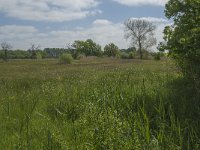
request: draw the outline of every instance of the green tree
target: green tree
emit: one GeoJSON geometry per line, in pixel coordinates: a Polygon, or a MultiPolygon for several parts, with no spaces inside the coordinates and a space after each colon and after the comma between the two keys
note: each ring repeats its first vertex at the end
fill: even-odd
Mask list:
{"type": "Polygon", "coordinates": [[[173,19],[174,23],[172,26],[169,26],[165,27],[164,34],[164,42],[160,43],[159,47],[158,47],[160,51],[164,51],[167,50],[169,51],[169,55],[174,58],[182,70],[182,71],[186,76],[191,77],[194,79],[200,79],[200,46],[199,42],[200,38],[200,1],[198,0],[169,0],[169,1],[166,5],[165,14],[168,19],[173,19]]]}
{"type": "Polygon", "coordinates": [[[124,23],[125,27],[125,36],[128,40],[130,38],[132,41],[133,46],[138,48],[140,56],[140,59],[144,58],[143,57],[143,50],[147,50],[148,49],[154,45],[156,44],[156,38],[154,38],[154,32],[156,28],[157,27],[150,22],[145,20],[139,19],[129,19],[124,23]]]}
{"type": "Polygon", "coordinates": [[[89,39],[85,41],[86,48],[85,55],[88,56],[100,56],[102,54],[101,47],[100,45],[95,43],[95,42],[90,39],[89,39]]]}
{"type": "Polygon", "coordinates": [[[78,41],[74,41],[73,45],[72,43],[73,50],[74,48],[73,57],[75,58],[79,57],[77,56],[80,55],[82,53],[86,54],[84,53],[85,49],[85,42],[83,41],[76,40],[78,41]]]}
{"type": "Polygon", "coordinates": [[[80,54],[85,54],[85,56],[100,56],[102,53],[101,47],[100,45],[95,43],[93,40],[89,39],[85,41],[76,41],[72,44],[72,48],[73,46],[75,50],[75,57],[76,57],[80,54]]]}
{"type": "Polygon", "coordinates": [[[117,46],[113,43],[109,43],[111,44],[107,44],[104,48],[104,54],[110,57],[114,57],[118,55],[116,54],[118,54],[120,50],[119,50],[118,46],[117,46]]]}

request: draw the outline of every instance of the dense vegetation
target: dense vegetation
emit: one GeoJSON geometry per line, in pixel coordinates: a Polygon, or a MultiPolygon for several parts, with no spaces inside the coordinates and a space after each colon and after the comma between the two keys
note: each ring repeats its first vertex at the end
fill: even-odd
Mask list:
{"type": "Polygon", "coordinates": [[[186,149],[196,150],[200,149],[199,140],[200,131],[199,126],[200,121],[199,106],[199,96],[193,87],[183,79],[170,60],[162,61],[151,61],[111,59],[102,59],[98,59],[77,61],[70,65],[59,65],[57,60],[16,60],[0,63],[0,123],[0,149],[127,149],[148,149],[152,150],[159,149],[186,149]]]}
{"type": "Polygon", "coordinates": [[[185,76],[193,80],[200,85],[200,69],[199,65],[200,61],[200,46],[199,42],[200,36],[200,1],[198,0],[170,0],[166,5],[165,14],[167,18],[172,19],[173,19],[174,23],[172,26],[167,26],[164,31],[165,36],[164,37],[165,42],[160,44],[160,50],[168,50],[171,57],[176,60],[177,63],[180,68],[185,76]]]}
{"type": "Polygon", "coordinates": [[[61,64],[71,64],[73,60],[73,56],[72,58],[71,54],[65,53],[66,54],[62,54],[59,59],[61,64]]]}

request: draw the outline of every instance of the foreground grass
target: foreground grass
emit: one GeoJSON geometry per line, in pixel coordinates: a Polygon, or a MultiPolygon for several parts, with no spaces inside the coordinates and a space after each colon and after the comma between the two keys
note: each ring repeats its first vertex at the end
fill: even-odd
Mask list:
{"type": "Polygon", "coordinates": [[[190,150],[196,150],[200,149],[200,128],[199,130],[200,116],[198,90],[181,78],[173,64],[165,61],[152,61],[104,59],[97,59],[90,61],[78,61],[71,65],[59,65],[57,60],[19,60],[6,62],[0,62],[0,149],[38,149],[78,149],[85,150],[102,149],[129,150],[127,149],[142,150],[181,150],[185,149],[190,150]]]}

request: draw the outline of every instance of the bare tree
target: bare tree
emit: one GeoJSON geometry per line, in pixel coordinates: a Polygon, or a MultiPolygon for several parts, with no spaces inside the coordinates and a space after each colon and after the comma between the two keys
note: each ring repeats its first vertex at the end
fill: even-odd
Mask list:
{"type": "Polygon", "coordinates": [[[12,48],[11,44],[10,44],[6,42],[2,42],[1,44],[2,50],[4,50],[5,55],[4,58],[5,62],[6,61],[8,57],[7,55],[7,51],[12,48]]]}
{"type": "Polygon", "coordinates": [[[39,50],[40,46],[41,45],[31,44],[31,48],[30,46],[29,50],[31,53],[31,59],[37,58],[36,57],[36,51],[39,50]]]}
{"type": "Polygon", "coordinates": [[[144,58],[143,57],[143,53],[142,50],[144,49],[146,50],[150,48],[151,47],[156,44],[156,38],[154,38],[154,32],[156,28],[157,27],[150,22],[145,20],[139,19],[129,19],[124,23],[125,27],[125,38],[127,39],[131,38],[133,46],[137,47],[139,50],[140,55],[140,59],[144,58]]]}

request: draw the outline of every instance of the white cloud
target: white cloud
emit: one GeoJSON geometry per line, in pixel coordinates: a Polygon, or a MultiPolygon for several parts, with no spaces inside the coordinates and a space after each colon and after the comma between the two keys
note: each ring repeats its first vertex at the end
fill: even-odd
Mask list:
{"type": "MultiPolygon", "coordinates": [[[[76,40],[81,40],[92,39],[96,42],[103,46],[111,42],[115,43],[117,45],[121,48],[128,48],[130,45],[129,41],[125,40],[124,37],[124,28],[123,23],[114,23],[108,20],[98,19],[93,22],[90,27],[86,28],[80,27],[76,27],[72,30],[67,29],[57,30],[49,30],[49,32],[41,32],[34,28],[35,27],[27,26],[18,26],[14,25],[8,26],[0,26],[0,42],[6,41],[12,44],[13,44],[14,49],[27,49],[29,48],[31,43],[40,44],[41,48],[50,47],[58,47],[63,48],[66,44],[75,42],[73,41],[76,40]]],[[[160,22],[156,24],[157,28],[155,32],[155,37],[157,38],[158,42],[163,40],[162,39],[163,33],[162,33],[165,26],[171,23],[166,20],[161,18],[150,18],[146,18],[155,22],[160,22]]]]}
{"type": "Polygon", "coordinates": [[[6,16],[12,17],[25,20],[43,21],[47,21],[58,22],[67,21],[84,18],[88,16],[97,14],[102,12],[96,8],[99,3],[98,0],[0,0],[0,12],[2,12],[6,14],[6,16]]]}
{"type": "Polygon", "coordinates": [[[10,33],[14,34],[29,33],[33,33],[37,32],[37,29],[35,27],[29,26],[24,26],[10,25],[3,25],[5,26],[0,26],[0,34],[5,34],[10,33]]]}
{"type": "Polygon", "coordinates": [[[133,6],[146,5],[152,5],[163,6],[169,1],[167,0],[112,0],[119,3],[123,5],[133,6]]]}
{"type": "Polygon", "coordinates": [[[103,46],[104,46],[109,43],[112,42],[116,43],[120,48],[127,47],[129,45],[124,38],[124,33],[123,24],[119,23],[115,24],[107,20],[95,20],[91,25],[89,28],[78,27],[72,30],[67,29],[59,30],[52,30],[49,32],[40,32],[33,28],[35,27],[15,26],[0,26],[0,31],[5,31],[4,33],[0,34],[0,42],[5,41],[7,41],[13,44],[13,48],[16,49],[27,49],[29,48],[31,43],[33,43],[40,44],[42,48],[49,47],[64,47],[67,43],[72,43],[76,40],[81,40],[92,39],[96,42],[103,46]],[[20,28],[29,29],[31,30],[25,30],[22,32],[20,32],[12,34],[12,31],[15,30],[22,29],[20,28]]]}
{"type": "Polygon", "coordinates": [[[93,24],[94,26],[98,25],[102,26],[100,25],[110,25],[112,22],[109,21],[104,19],[98,19],[94,21],[93,24]]]}

